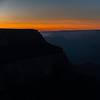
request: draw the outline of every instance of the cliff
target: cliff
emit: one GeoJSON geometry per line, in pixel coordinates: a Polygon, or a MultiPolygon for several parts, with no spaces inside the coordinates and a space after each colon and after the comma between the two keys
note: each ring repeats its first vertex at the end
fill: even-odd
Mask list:
{"type": "MultiPolygon", "coordinates": [[[[57,80],[62,79],[63,74],[65,66],[70,64],[69,63],[69,62],[62,49],[62,48],[55,46],[52,45],[46,42],[42,36],[37,30],[25,29],[0,29],[0,69],[0,89],[3,96],[4,94],[3,98],[7,95],[18,91],[21,93],[20,91],[30,91],[33,89],[42,88],[46,86],[48,81],[52,80],[56,81],[57,80]],[[45,83],[46,81],[46,85],[45,83]]],[[[17,93],[13,94],[14,95],[17,93]]]]}
{"type": "Polygon", "coordinates": [[[91,81],[87,83],[87,78],[78,73],[75,69],[71,64],[67,57],[64,53],[62,49],[62,48],[49,44],[51,43],[46,42],[44,38],[42,36],[39,31],[35,30],[27,29],[0,29],[0,95],[0,99],[20,100],[31,100],[44,99],[48,100],[53,98],[55,99],[59,99],[59,98],[63,100],[65,98],[67,99],[73,95],[76,98],[78,98],[78,95],[84,95],[86,98],[86,94],[82,94],[80,93],[86,89],[87,89],[87,96],[88,94],[88,89],[92,89],[89,92],[93,89],[92,88],[87,86],[89,86],[91,82],[92,83],[91,81]],[[77,90],[78,92],[75,91],[77,90]]]}

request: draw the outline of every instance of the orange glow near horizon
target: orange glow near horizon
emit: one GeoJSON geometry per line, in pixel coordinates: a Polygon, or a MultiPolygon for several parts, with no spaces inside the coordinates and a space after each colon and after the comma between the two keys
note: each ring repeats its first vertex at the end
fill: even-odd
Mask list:
{"type": "Polygon", "coordinates": [[[41,31],[45,31],[60,30],[89,30],[100,29],[100,20],[95,20],[85,19],[87,20],[83,19],[64,19],[60,20],[56,19],[57,20],[40,20],[36,19],[38,20],[26,21],[19,21],[15,20],[17,21],[13,20],[7,21],[0,20],[0,28],[13,28],[24,29],[28,28],[26,29],[37,29],[41,31]]]}

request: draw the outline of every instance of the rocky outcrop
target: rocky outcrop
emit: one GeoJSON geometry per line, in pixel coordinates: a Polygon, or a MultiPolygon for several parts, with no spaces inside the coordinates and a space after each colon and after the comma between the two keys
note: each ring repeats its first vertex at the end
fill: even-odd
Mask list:
{"type": "Polygon", "coordinates": [[[69,65],[69,62],[62,49],[62,48],[55,46],[52,45],[46,42],[42,36],[37,30],[25,29],[0,29],[0,89],[3,96],[4,94],[3,99],[11,90],[11,94],[13,93],[12,91],[14,91],[22,93],[22,91],[36,91],[38,87],[39,89],[44,87],[45,88],[49,82],[53,81],[58,81],[63,78],[62,77],[65,70],[64,71],[65,66],[69,65]]]}
{"type": "Polygon", "coordinates": [[[36,30],[26,30],[18,29],[20,30],[16,29],[1,29],[0,32],[0,43],[1,51],[1,55],[0,57],[2,62],[4,59],[4,64],[5,62],[5,61],[17,59],[20,59],[24,57],[37,57],[53,54],[58,54],[62,52],[62,49],[58,47],[52,45],[46,42],[40,33],[36,30]]]}
{"type": "Polygon", "coordinates": [[[72,66],[67,57],[64,53],[62,49],[62,48],[49,44],[51,43],[46,42],[44,38],[42,36],[37,30],[25,29],[0,29],[0,95],[0,100],[12,99],[13,100],[38,100],[36,99],[50,100],[54,98],[55,100],[58,99],[64,100],[65,98],[67,99],[72,97],[76,98],[80,96],[78,95],[84,96],[84,99],[88,96],[90,100],[90,97],[88,93],[92,93],[93,89],[91,85],[89,85],[95,81],[90,81],[86,78],[77,72],[77,71],[74,66],[72,66]],[[82,93],[86,88],[85,94],[83,93],[82,95],[82,93]],[[77,90],[78,92],[75,91],[77,90]]]}

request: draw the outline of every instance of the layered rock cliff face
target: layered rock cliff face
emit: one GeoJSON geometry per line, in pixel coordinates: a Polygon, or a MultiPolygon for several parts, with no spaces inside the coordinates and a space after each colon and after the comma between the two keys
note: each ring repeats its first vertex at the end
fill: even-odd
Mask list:
{"type": "MultiPolygon", "coordinates": [[[[64,53],[62,49],[62,48],[52,45],[46,42],[42,36],[37,30],[25,29],[0,29],[0,95],[0,99],[25,100],[32,100],[43,99],[50,100],[54,98],[55,99],[59,99],[59,98],[63,100],[64,98],[68,99],[70,96],[70,99],[72,95],[77,99],[80,92],[81,91],[82,91],[88,88],[88,86],[93,82],[86,83],[87,77],[86,79],[81,75],[75,71],[75,70],[70,63],[67,57],[64,53]],[[75,92],[78,90],[79,92],[75,92]]],[[[89,89],[91,88],[92,90],[91,86],[89,89]]]]}

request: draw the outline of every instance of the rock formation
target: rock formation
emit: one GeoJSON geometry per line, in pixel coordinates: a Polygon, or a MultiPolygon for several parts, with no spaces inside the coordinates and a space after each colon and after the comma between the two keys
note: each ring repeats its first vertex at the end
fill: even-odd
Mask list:
{"type": "Polygon", "coordinates": [[[13,93],[12,91],[20,92],[21,91],[31,91],[36,89],[45,87],[48,83],[48,82],[53,81],[51,80],[57,81],[62,78],[64,71],[64,67],[69,64],[69,62],[62,49],[62,48],[55,46],[52,45],[46,42],[42,36],[37,30],[25,29],[0,29],[0,73],[0,89],[3,94],[4,95],[10,93],[11,90],[11,94],[13,93]]]}
{"type": "MultiPolygon", "coordinates": [[[[39,99],[48,100],[55,99],[55,100],[59,99],[63,100],[65,98],[67,99],[73,97],[77,99],[79,95],[81,95],[85,97],[87,97],[88,93],[88,86],[93,82],[87,82],[84,76],[80,75],[81,74],[75,72],[75,68],[72,68],[72,66],[67,57],[64,53],[62,49],[62,48],[49,44],[51,43],[46,42],[44,38],[42,36],[37,30],[25,29],[0,29],[0,95],[0,100],[7,100],[5,99],[14,100],[35,100],[39,99]],[[87,95],[83,94],[84,95],[80,94],[86,89],[87,93],[87,95]],[[75,91],[77,90],[78,92],[75,91]]],[[[90,91],[93,90],[91,87],[89,89],[90,91]]]]}

